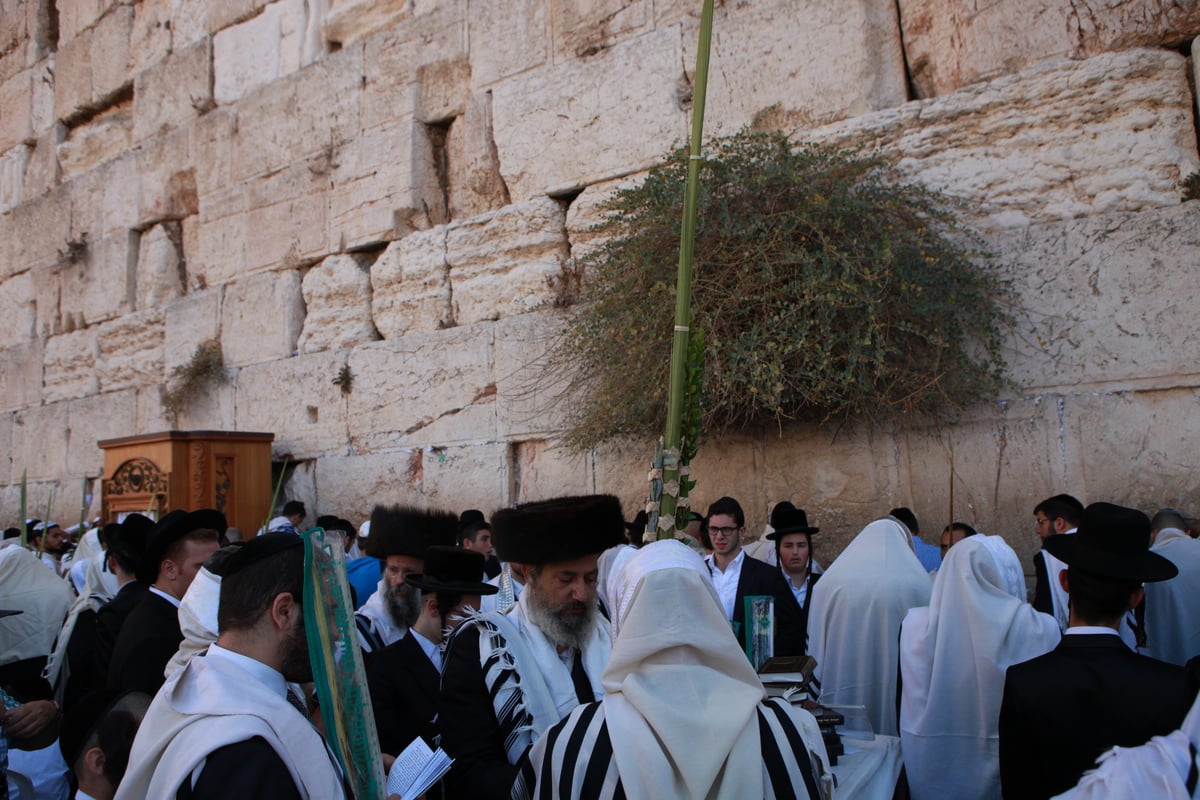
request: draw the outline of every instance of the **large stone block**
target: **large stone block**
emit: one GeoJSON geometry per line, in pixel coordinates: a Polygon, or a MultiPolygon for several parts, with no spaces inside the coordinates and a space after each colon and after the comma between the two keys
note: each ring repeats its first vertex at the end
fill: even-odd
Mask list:
{"type": "Polygon", "coordinates": [[[5,213],[22,202],[25,182],[25,175],[33,149],[26,145],[20,144],[0,154],[0,214],[5,213]]]}
{"type": "Polygon", "coordinates": [[[83,320],[73,316],[67,319],[61,312],[62,276],[57,264],[45,264],[34,267],[29,273],[32,277],[32,282],[35,305],[35,318],[36,334],[43,338],[63,333],[69,324],[71,330],[83,326],[83,320]]]}
{"type": "Polygon", "coordinates": [[[417,118],[426,123],[437,122],[460,116],[464,113],[466,101],[470,95],[471,69],[469,60],[464,55],[457,57],[421,65],[417,72],[417,118]]]}
{"type": "Polygon", "coordinates": [[[83,124],[71,129],[66,139],[57,146],[57,158],[64,177],[70,177],[88,172],[128,150],[133,142],[133,101],[126,101],[110,108],[83,124]]]}
{"type": "Polygon", "coordinates": [[[1175,47],[1200,33],[1200,7],[1191,2],[1168,2],[1164,0],[1117,0],[1101,3],[1077,3],[1072,0],[1017,0],[1013,2],[982,4],[960,0],[899,0],[900,20],[913,83],[922,97],[945,94],[968,84],[1021,70],[1049,58],[1066,57],[1078,60],[1106,51],[1140,47],[1175,47]]]}
{"type": "Polygon", "coordinates": [[[645,172],[635,175],[591,185],[585,188],[571,203],[566,213],[565,221],[572,257],[577,264],[601,246],[607,239],[593,228],[605,221],[607,215],[604,206],[618,190],[637,187],[646,178],[645,172]]]}
{"type": "MultiPolygon", "coordinates": [[[[376,504],[391,504],[395,503],[423,505],[423,449],[415,448],[374,453],[324,454],[313,462],[313,482],[318,489],[314,505],[323,513],[335,513],[358,524],[369,518],[371,511],[376,504]]],[[[288,497],[296,496],[290,483],[288,497]]]]}
{"type": "Polygon", "coordinates": [[[449,225],[447,233],[446,255],[452,285],[454,318],[459,325],[520,314],[554,301],[559,284],[564,280],[569,252],[565,227],[565,214],[562,204],[548,197],[508,206],[499,211],[449,225]]]}
{"type": "MultiPolygon", "coordinates": [[[[23,471],[29,481],[35,481],[56,478],[66,474],[66,455],[68,436],[67,411],[69,406],[65,403],[56,403],[17,411],[13,417],[12,440],[12,471],[11,482],[19,484],[23,471]]],[[[28,508],[34,507],[32,491],[28,508]]],[[[40,506],[45,508],[45,500],[41,499],[40,506]]]]}
{"type": "MultiPolygon", "coordinates": [[[[767,128],[794,127],[846,118],[903,104],[907,99],[904,57],[894,0],[853,0],[846,2],[772,0],[765,3],[724,5],[715,21],[706,107],[705,135],[729,135],[754,122],[767,128]]],[[[683,62],[689,73],[689,92],[698,38],[696,27],[683,25],[683,62]]],[[[674,142],[662,141],[658,144],[662,152],[674,142]]]]}
{"type": "Polygon", "coordinates": [[[1200,218],[1195,203],[1132,214],[1102,215],[1076,220],[1035,225],[993,240],[1000,257],[1001,276],[1019,291],[1006,357],[1012,382],[1026,390],[1092,386],[1103,392],[1120,386],[1169,387],[1177,385],[1180,376],[1195,372],[1192,355],[1200,349],[1200,335],[1190,319],[1200,297],[1194,274],[1195,254],[1200,248],[1200,218]]]}
{"type": "Polygon", "coordinates": [[[371,267],[371,308],[374,325],[385,339],[395,339],[412,332],[438,330],[452,325],[451,297],[448,265],[446,261],[446,226],[440,226],[430,230],[417,232],[389,245],[371,267]]]}
{"type": "Polygon", "coordinates": [[[3,81],[47,55],[54,47],[58,29],[57,13],[54,0],[11,0],[0,6],[0,81],[3,81]]]}
{"type": "Polygon", "coordinates": [[[360,346],[351,352],[349,363],[355,386],[349,400],[349,425],[352,447],[361,453],[391,448],[495,440],[495,388],[493,368],[494,326],[485,324],[428,333],[415,333],[402,338],[360,346]]]}
{"type": "Polygon", "coordinates": [[[0,153],[33,139],[34,135],[32,120],[33,101],[32,84],[32,70],[24,70],[0,83],[0,108],[4,108],[4,114],[0,116],[0,153]]]}
{"type": "Polygon", "coordinates": [[[57,260],[59,251],[65,251],[70,237],[71,219],[71,202],[70,191],[61,186],[40,197],[31,198],[0,217],[0,278],[4,278],[38,264],[57,260]]]}
{"type": "Polygon", "coordinates": [[[467,101],[463,115],[455,120],[448,131],[445,144],[448,188],[448,214],[451,219],[460,219],[498,209],[508,204],[510,200],[507,187],[500,172],[500,165],[493,134],[492,96],[490,91],[474,95],[467,101]]]}
{"type": "Polygon", "coordinates": [[[363,66],[362,127],[369,130],[396,119],[412,116],[417,106],[417,77],[422,66],[457,57],[466,52],[466,24],[460,1],[456,0],[396,22],[364,40],[365,53],[363,66]]]}
{"type": "Polygon", "coordinates": [[[1179,181],[1199,165],[1184,57],[1167,51],[1133,50],[1078,61],[1055,60],[1023,73],[972,86],[950,95],[860,117],[809,132],[811,137],[834,144],[878,150],[913,178],[964,200],[961,213],[983,225],[1017,227],[1036,221],[1176,205],[1179,201],[1179,181]]]}
{"type": "Polygon", "coordinates": [[[510,505],[513,500],[513,477],[508,444],[503,443],[486,442],[476,444],[435,446],[427,447],[421,451],[422,462],[420,490],[422,496],[429,506],[459,512],[464,509],[477,508],[490,516],[493,510],[510,505]]]}
{"type": "Polygon", "coordinates": [[[52,125],[40,136],[30,152],[30,157],[24,172],[24,183],[22,189],[22,200],[39,196],[49,191],[61,181],[61,171],[57,157],[57,146],[69,135],[66,127],[56,123],[52,125]]]}
{"type": "Polygon", "coordinates": [[[361,39],[380,29],[394,26],[410,18],[413,13],[411,0],[330,0],[326,5],[322,25],[323,34],[328,41],[344,45],[361,39]]]}
{"type": "MultiPolygon", "coordinates": [[[[535,501],[554,497],[583,495],[595,493],[595,473],[592,453],[575,451],[551,440],[528,440],[510,445],[514,450],[514,456],[518,494],[513,500],[518,503],[535,501]]],[[[623,508],[626,518],[632,518],[636,513],[637,508],[626,503],[623,508]]]]}
{"type": "Polygon", "coordinates": [[[60,266],[62,289],[60,308],[65,325],[79,327],[113,319],[133,309],[134,277],[138,264],[139,236],[135,231],[120,231],[96,241],[88,240],[87,253],[75,260],[68,260],[60,266]]]}
{"type": "Polygon", "coordinates": [[[235,280],[245,273],[247,239],[249,235],[245,210],[246,192],[243,185],[235,185],[226,191],[205,195],[201,201],[195,250],[185,251],[189,273],[208,286],[215,286],[235,280]]]}
{"type": "Polygon", "coordinates": [[[344,48],[307,68],[265,86],[239,103],[233,177],[238,180],[257,175],[272,173],[292,163],[337,146],[353,138],[359,132],[359,99],[362,89],[363,69],[361,45],[344,48]],[[290,120],[288,125],[278,124],[281,119],[290,120]]]}
{"type": "MultiPolygon", "coordinates": [[[[41,340],[34,338],[12,346],[0,351],[0,410],[12,410],[41,404],[42,381],[43,345],[41,340]]],[[[0,475],[4,474],[0,467],[0,475]]]]}
{"type": "Polygon", "coordinates": [[[196,172],[205,170],[206,165],[193,163],[191,147],[192,143],[189,127],[182,127],[143,141],[137,151],[140,180],[139,205],[139,227],[147,227],[164,219],[177,220],[198,212],[199,202],[196,172]]]}
{"type": "Polygon", "coordinates": [[[134,18],[134,8],[129,5],[116,5],[92,29],[91,53],[92,95],[92,104],[102,104],[129,86],[133,76],[129,69],[130,57],[130,41],[134,18]]]}
{"type": "Polygon", "coordinates": [[[172,127],[183,124],[209,109],[213,103],[212,58],[212,42],[206,39],[175,52],[168,57],[140,72],[135,79],[134,108],[134,138],[138,141],[172,127]]]}
{"type": "Polygon", "coordinates": [[[215,34],[213,38],[213,94],[216,102],[223,105],[233,103],[254,90],[279,78],[280,72],[281,19],[285,9],[284,1],[268,4],[258,15],[238,24],[229,26],[215,34]]]}
{"type": "Polygon", "coordinates": [[[549,438],[566,427],[570,398],[560,380],[553,380],[547,371],[548,361],[559,341],[566,321],[565,312],[540,312],[503,319],[497,322],[496,333],[495,372],[497,379],[497,437],[509,440],[537,440],[549,438]]]}
{"type": "Polygon", "coordinates": [[[155,226],[142,234],[139,241],[135,280],[135,305],[136,309],[160,308],[181,295],[185,290],[183,279],[184,266],[181,258],[182,242],[182,230],[178,223],[168,222],[155,226]]]}
{"type": "MultiPolygon", "coordinates": [[[[103,451],[97,446],[97,441],[131,435],[139,431],[136,425],[137,393],[131,390],[102,394],[69,402],[67,406],[67,415],[68,432],[66,453],[67,475],[78,481],[84,475],[96,476],[102,473],[104,465],[103,451]]],[[[97,486],[97,502],[99,493],[97,486]]]]}
{"type": "Polygon", "coordinates": [[[83,397],[97,393],[99,389],[97,362],[99,354],[96,329],[93,328],[49,337],[45,343],[44,358],[44,401],[49,403],[83,397]]]}
{"type": "MultiPolygon", "coordinates": [[[[135,5],[135,14],[130,36],[130,70],[136,75],[168,57],[172,49],[172,0],[142,0],[135,5]]],[[[179,49],[187,49],[182,40],[179,44],[179,49]]]]}
{"type": "Polygon", "coordinates": [[[7,348],[32,340],[36,334],[36,306],[33,277],[29,271],[0,281],[0,318],[6,322],[0,326],[0,347],[7,348]]]}
{"type": "Polygon", "coordinates": [[[572,61],[524,73],[494,87],[495,138],[502,173],[513,201],[523,201],[542,194],[553,194],[650,166],[662,157],[668,148],[683,141],[689,119],[679,97],[682,53],[678,29],[669,29],[626,40],[588,59],[572,61]]]}
{"type": "Polygon", "coordinates": [[[329,252],[327,232],[329,199],[327,192],[318,192],[311,195],[248,210],[246,219],[245,266],[248,271],[270,267],[292,267],[321,257],[329,252]]]}
{"type": "Polygon", "coordinates": [[[208,4],[206,22],[209,33],[216,34],[267,12],[277,5],[269,0],[226,0],[226,2],[208,4]]]}
{"type": "Polygon", "coordinates": [[[589,57],[611,46],[620,39],[647,29],[653,22],[653,3],[648,0],[559,0],[554,5],[555,12],[552,18],[553,56],[556,63],[589,57]]]}
{"type": "Polygon", "coordinates": [[[366,342],[378,340],[380,336],[372,321],[370,262],[365,257],[350,255],[338,255],[327,258],[303,277],[302,290],[306,308],[305,323],[298,342],[299,352],[306,353],[353,347],[366,342]]]}
{"type": "Polygon", "coordinates": [[[190,293],[166,305],[165,312],[164,360],[167,374],[190,361],[199,345],[207,341],[218,338],[220,331],[223,287],[216,287],[203,291],[190,293]]]}
{"type": "Polygon", "coordinates": [[[199,391],[188,399],[175,421],[175,427],[180,430],[236,430],[235,415],[235,386],[231,379],[223,382],[205,384],[199,391]]]}
{"type": "Polygon", "coordinates": [[[506,78],[550,63],[550,40],[549,21],[551,16],[549,0],[507,0],[503,2],[471,3],[467,21],[469,42],[478,43],[470,48],[473,85],[477,87],[489,87],[506,78]],[[504,43],[503,46],[486,46],[486,43],[504,43]]]}
{"type": "Polygon", "coordinates": [[[135,431],[156,431],[167,430],[172,427],[172,422],[165,413],[162,404],[162,386],[146,387],[136,390],[136,404],[135,431]]]}
{"type": "Polygon", "coordinates": [[[294,354],[297,339],[303,326],[304,311],[300,276],[297,269],[251,275],[227,286],[221,310],[221,338],[226,366],[238,366],[289,357],[294,354]]]}
{"type": "Polygon", "coordinates": [[[98,334],[99,360],[97,367],[102,391],[113,391],[163,383],[164,376],[164,320],[162,308],[155,308],[136,312],[100,326],[98,334]]]}
{"type": "Polygon", "coordinates": [[[59,42],[66,42],[96,24],[115,3],[115,0],[56,0],[59,25],[59,42]]]}
{"type": "Polygon", "coordinates": [[[208,112],[190,126],[191,134],[190,152],[194,163],[205,165],[197,175],[197,191],[202,196],[224,191],[233,183],[232,170],[237,124],[236,110],[218,107],[208,112]]]}
{"type": "Polygon", "coordinates": [[[87,228],[99,234],[142,228],[140,208],[143,178],[139,167],[139,152],[136,148],[118,156],[87,175],[75,178],[72,182],[79,185],[83,190],[75,193],[75,218],[82,216],[87,217],[87,228]]]}
{"type": "Polygon", "coordinates": [[[344,453],[347,446],[346,400],[332,380],[346,361],[346,353],[330,352],[298,356],[245,367],[238,371],[235,396],[235,421],[237,430],[273,431],[275,435],[274,448],[276,452],[288,453],[293,460],[315,457],[327,453],[344,453]]]}

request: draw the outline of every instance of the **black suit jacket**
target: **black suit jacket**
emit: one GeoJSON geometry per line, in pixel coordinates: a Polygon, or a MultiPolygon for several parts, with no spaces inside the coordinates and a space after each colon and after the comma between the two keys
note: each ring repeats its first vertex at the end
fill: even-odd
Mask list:
{"type": "Polygon", "coordinates": [[[741,568],[734,605],[732,618],[739,643],[744,650],[746,643],[745,605],[744,600],[747,596],[768,595],[775,597],[774,612],[776,626],[774,656],[800,656],[805,652],[805,627],[800,608],[779,569],[746,554],[741,568]]]}
{"type": "Polygon", "coordinates": [[[439,734],[436,722],[440,675],[410,631],[401,639],[375,654],[366,672],[381,750],[389,755],[398,755],[419,735],[433,748],[439,734]]]}
{"type": "Polygon", "coordinates": [[[111,600],[96,612],[95,627],[95,670],[102,682],[106,681],[117,639],[123,626],[128,617],[139,604],[147,592],[147,586],[135,580],[125,584],[111,600]]]}
{"type": "Polygon", "coordinates": [[[1135,747],[1178,728],[1189,710],[1195,691],[1184,669],[1134,653],[1113,634],[1074,634],[1065,636],[1054,651],[1007,669],[999,723],[999,754],[1003,797],[1012,800],[1048,798],[1074,786],[1101,753],[1114,746],[1135,747]]]}
{"type": "Polygon", "coordinates": [[[165,681],[164,672],[166,666],[177,650],[183,638],[178,619],[178,610],[169,601],[152,592],[147,591],[141,601],[127,617],[116,642],[108,674],[108,687],[118,689],[143,691],[153,696],[165,681]]]}
{"type": "Polygon", "coordinates": [[[1053,616],[1054,612],[1051,591],[1043,551],[1038,551],[1033,558],[1036,580],[1034,598],[1032,604],[1035,610],[1053,616]]]}

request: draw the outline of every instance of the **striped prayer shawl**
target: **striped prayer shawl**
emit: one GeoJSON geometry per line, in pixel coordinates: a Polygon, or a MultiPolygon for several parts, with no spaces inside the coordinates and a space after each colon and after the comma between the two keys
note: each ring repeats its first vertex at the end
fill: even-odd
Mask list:
{"type": "MultiPolygon", "coordinates": [[[[531,768],[537,778],[533,793],[523,793],[514,785],[513,800],[570,800],[577,797],[592,800],[625,800],[626,790],[618,773],[602,701],[580,706],[547,732],[534,750],[531,768]]],[[[769,698],[757,708],[764,774],[764,800],[819,800],[826,797],[831,776],[820,774],[819,760],[810,756],[808,748],[783,701],[769,698]]],[[[632,787],[635,796],[646,797],[653,795],[653,787],[632,787]]]]}

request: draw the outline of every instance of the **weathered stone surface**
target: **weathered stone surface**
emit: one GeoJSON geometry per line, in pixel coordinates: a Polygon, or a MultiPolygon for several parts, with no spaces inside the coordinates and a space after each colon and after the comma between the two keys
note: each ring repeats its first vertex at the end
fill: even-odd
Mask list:
{"type": "Polygon", "coordinates": [[[292,165],[276,173],[247,182],[247,211],[246,268],[251,270],[280,265],[295,266],[327,253],[327,227],[330,180],[328,176],[327,156],[322,155],[292,165]]]}
{"type": "Polygon", "coordinates": [[[463,115],[470,92],[471,76],[470,63],[465,56],[420,65],[417,74],[417,118],[423,122],[436,122],[463,115]]]}
{"type": "Polygon", "coordinates": [[[190,130],[185,127],[172,130],[165,134],[145,140],[137,150],[140,183],[138,216],[140,228],[166,219],[177,220],[198,212],[199,204],[196,174],[198,170],[192,162],[190,130]]]}
{"type": "Polygon", "coordinates": [[[473,84],[477,87],[489,87],[506,78],[549,63],[549,38],[550,0],[511,0],[505,3],[472,3],[467,20],[469,42],[474,43],[470,50],[473,84]],[[504,43],[497,48],[475,45],[482,42],[504,43]]]}
{"type": "Polygon", "coordinates": [[[68,133],[66,127],[56,123],[44,132],[38,139],[35,146],[31,148],[29,161],[25,169],[22,198],[27,199],[36,197],[47,192],[60,182],[61,174],[57,157],[57,147],[66,137],[68,133]]]}
{"type": "Polygon", "coordinates": [[[292,163],[352,139],[359,131],[359,100],[363,77],[362,47],[357,45],[344,48],[307,68],[276,81],[239,102],[233,178],[238,179],[274,172],[292,163]],[[290,124],[280,125],[280,119],[287,119],[290,124]]]}
{"type": "Polygon", "coordinates": [[[1191,272],[1200,247],[1200,214],[1194,202],[1175,207],[1035,225],[996,239],[1003,267],[1002,276],[1021,291],[1006,355],[1010,377],[1019,387],[1046,389],[1087,386],[1110,389],[1122,385],[1171,387],[1181,376],[1195,372],[1194,353],[1200,351],[1200,334],[1192,323],[1193,310],[1200,301],[1200,291],[1191,272]]]}
{"type": "Polygon", "coordinates": [[[446,226],[440,226],[427,231],[416,232],[390,245],[371,267],[371,311],[375,327],[385,339],[396,339],[408,333],[437,330],[451,326],[452,317],[449,269],[446,260],[446,226]]]}
{"type": "Polygon", "coordinates": [[[221,321],[222,286],[203,291],[190,293],[166,305],[165,312],[164,360],[166,374],[190,361],[198,346],[207,341],[219,337],[221,321]]]}
{"type": "Polygon", "coordinates": [[[59,36],[60,42],[65,42],[78,35],[86,29],[95,25],[114,4],[116,0],[56,0],[59,23],[59,36]]]}
{"type": "Polygon", "coordinates": [[[176,420],[175,424],[179,430],[235,430],[235,386],[229,379],[224,382],[207,384],[194,396],[190,398],[176,420]]]}
{"type": "Polygon", "coordinates": [[[292,479],[285,488],[288,497],[299,497],[298,482],[310,483],[314,487],[309,495],[314,500],[309,508],[319,508],[321,513],[335,513],[358,524],[369,518],[372,508],[377,504],[405,503],[420,504],[423,499],[423,452],[421,448],[376,453],[350,454],[324,454],[312,462],[312,475],[292,479]]]}
{"type": "Polygon", "coordinates": [[[208,32],[214,35],[233,26],[246,21],[264,13],[279,3],[273,3],[269,0],[226,0],[226,2],[208,4],[206,22],[208,32]]]}
{"type": "Polygon", "coordinates": [[[837,144],[866,146],[896,161],[907,174],[966,201],[961,211],[981,224],[1016,227],[1033,221],[1177,205],[1181,177],[1197,169],[1191,95],[1187,87],[1185,58],[1167,51],[1131,50],[1077,62],[1061,60],[1045,63],[1024,73],[965,88],[952,95],[863,116],[810,132],[814,138],[837,144]]]}
{"type": "Polygon", "coordinates": [[[524,313],[554,299],[564,276],[568,254],[564,210],[561,204],[548,197],[508,206],[499,211],[450,225],[447,232],[446,258],[450,268],[454,315],[458,325],[524,313]]]}
{"type": "Polygon", "coordinates": [[[372,129],[392,120],[411,116],[417,107],[417,78],[419,69],[424,65],[452,58],[466,52],[466,26],[460,3],[456,0],[400,21],[363,41],[365,52],[363,67],[362,124],[364,129],[372,129]]]}
{"type": "Polygon", "coordinates": [[[32,120],[32,70],[25,70],[0,83],[0,106],[5,112],[0,118],[0,151],[4,151],[32,139],[34,135],[32,120]]]}
{"type": "Polygon", "coordinates": [[[588,186],[573,200],[566,213],[565,222],[569,240],[572,259],[577,263],[603,244],[606,238],[592,228],[604,221],[606,215],[602,207],[618,190],[637,187],[645,178],[645,172],[639,174],[588,186]]]}
{"type": "Polygon", "coordinates": [[[234,145],[237,128],[237,115],[233,109],[217,108],[208,112],[190,126],[191,138],[191,155],[194,163],[204,165],[197,175],[197,191],[202,196],[225,190],[233,183],[232,172],[234,145]]]}
{"type": "Polygon", "coordinates": [[[67,138],[57,146],[57,156],[63,175],[69,177],[93,170],[101,164],[116,157],[130,148],[133,140],[133,102],[127,101],[104,111],[86,123],[72,129],[67,138]]]}
{"type": "Polygon", "coordinates": [[[71,119],[83,112],[101,108],[131,84],[132,76],[129,70],[130,54],[130,42],[135,12],[131,5],[115,5],[94,26],[82,31],[59,48],[56,58],[54,115],[59,120],[71,119]]]}
{"type": "Polygon", "coordinates": [[[447,134],[445,145],[446,150],[449,214],[450,219],[461,219],[501,208],[510,202],[509,193],[500,172],[500,165],[493,134],[492,97],[489,91],[474,95],[467,101],[463,115],[454,121],[447,134]]]}
{"type": "Polygon", "coordinates": [[[280,75],[281,20],[286,6],[282,1],[268,4],[257,16],[219,31],[213,38],[213,94],[218,104],[232,104],[249,93],[277,79],[280,75]]]}
{"type": "Polygon", "coordinates": [[[26,0],[22,2],[8,2],[0,6],[0,82],[36,62],[52,50],[58,26],[57,14],[54,0],[26,0]]]}
{"type": "Polygon", "coordinates": [[[69,191],[61,187],[45,195],[30,199],[0,217],[0,279],[38,264],[57,261],[59,250],[65,250],[70,234],[71,216],[71,200],[69,191]]]}
{"type": "Polygon", "coordinates": [[[545,372],[548,358],[562,333],[566,312],[543,312],[502,319],[496,323],[495,373],[497,380],[497,436],[509,440],[540,439],[565,427],[570,400],[564,395],[565,387],[551,381],[545,372]]]}
{"type": "Polygon", "coordinates": [[[412,0],[328,0],[322,24],[323,36],[329,41],[344,45],[361,39],[378,30],[396,25],[412,16],[412,0]]]}
{"type": "Polygon", "coordinates": [[[96,329],[94,328],[49,337],[46,341],[44,355],[44,400],[49,403],[88,396],[98,392],[97,359],[99,354],[96,329]]]}
{"type": "Polygon", "coordinates": [[[586,58],[611,46],[622,38],[646,29],[652,23],[653,3],[648,0],[560,0],[554,4],[555,12],[552,18],[554,59],[558,63],[577,58],[586,58]]]}
{"type": "Polygon", "coordinates": [[[136,390],[136,403],[135,430],[148,432],[166,430],[172,428],[172,423],[163,412],[161,386],[152,386],[136,390]]]}
{"type": "Polygon", "coordinates": [[[1200,5],[1162,0],[1115,0],[1111,2],[1082,4],[1067,0],[1025,0],[988,4],[965,3],[960,0],[900,0],[898,7],[913,83],[922,97],[945,94],[964,85],[1025,69],[1040,61],[1056,57],[1085,58],[1106,51],[1140,47],[1175,47],[1200,33],[1200,5]]]}
{"type": "MultiPolygon", "coordinates": [[[[66,454],[68,433],[67,420],[67,404],[62,402],[17,411],[13,417],[12,440],[12,474],[10,482],[19,485],[23,470],[30,482],[60,477],[67,474],[66,454]]],[[[30,491],[27,508],[34,507],[34,493],[30,491]]],[[[44,508],[48,498],[40,497],[37,502],[44,508]]]]}
{"type": "MultiPolygon", "coordinates": [[[[768,128],[796,127],[850,117],[903,104],[907,99],[904,57],[893,0],[858,0],[833,4],[817,0],[772,0],[764,3],[724,5],[715,22],[706,108],[705,135],[729,135],[754,122],[768,128]]],[[[684,25],[682,43],[690,90],[698,33],[694,26],[684,25]]],[[[675,142],[660,141],[660,155],[675,142]]]]}
{"type": "Polygon", "coordinates": [[[303,277],[302,290],[306,308],[304,324],[298,343],[300,353],[311,353],[342,348],[350,348],[366,342],[378,340],[380,336],[372,321],[370,262],[365,257],[350,255],[338,255],[327,258],[303,277]]]}
{"type": "Polygon", "coordinates": [[[33,279],[31,273],[27,272],[0,281],[0,318],[6,322],[0,326],[0,347],[9,348],[23,343],[33,338],[36,330],[36,308],[33,279]]]}
{"type": "Polygon", "coordinates": [[[133,292],[139,247],[138,234],[133,231],[120,231],[96,241],[89,239],[86,253],[74,261],[68,260],[60,266],[62,289],[60,308],[64,324],[70,329],[113,319],[133,309],[133,292]]]}
{"type": "MultiPolygon", "coordinates": [[[[62,285],[61,274],[56,264],[38,265],[28,273],[32,278],[32,282],[35,305],[35,333],[43,338],[65,332],[64,318],[60,311],[60,302],[62,285]]],[[[83,325],[83,320],[72,317],[66,320],[72,330],[83,325]]]]}
{"type": "Polygon", "coordinates": [[[0,213],[4,213],[22,202],[26,170],[33,150],[28,145],[20,144],[0,154],[0,213]]]}
{"type": "Polygon", "coordinates": [[[243,185],[234,185],[228,190],[205,195],[200,203],[199,224],[196,249],[185,251],[189,274],[197,276],[208,286],[214,286],[234,280],[244,273],[246,260],[247,218],[245,211],[246,193],[243,185]]]}
{"type": "Polygon", "coordinates": [[[54,110],[55,75],[56,60],[55,53],[51,52],[33,65],[31,78],[32,84],[32,123],[34,134],[39,135],[55,123],[54,110]]]}
{"type": "MultiPolygon", "coordinates": [[[[590,452],[593,462],[595,487],[594,492],[613,494],[620,498],[626,517],[630,519],[645,505],[649,486],[647,477],[655,452],[656,443],[649,441],[622,439],[608,442],[590,452]]],[[[732,453],[728,456],[737,459],[744,470],[748,460],[742,452],[732,453]]],[[[716,493],[713,499],[721,495],[716,493]]]]}
{"type": "Polygon", "coordinates": [[[221,335],[225,364],[232,367],[290,357],[295,351],[295,345],[303,324],[304,312],[300,275],[297,269],[251,275],[226,286],[221,310],[221,335]]]}
{"type": "MultiPolygon", "coordinates": [[[[0,351],[0,410],[11,410],[41,404],[43,349],[41,340],[34,338],[0,351]]],[[[0,477],[4,468],[0,465],[0,477]]]]}
{"type": "Polygon", "coordinates": [[[193,119],[212,105],[213,96],[211,40],[206,39],[175,52],[168,57],[139,73],[135,79],[134,110],[134,139],[140,140],[193,119]]]}
{"type": "MultiPolygon", "coordinates": [[[[97,446],[97,441],[129,435],[136,430],[137,393],[131,390],[100,394],[67,403],[67,434],[66,461],[69,470],[68,475],[76,476],[77,484],[80,476],[102,474],[104,463],[103,451],[97,446]]],[[[95,491],[97,507],[99,504],[99,486],[95,491]]],[[[77,521],[78,511],[77,505],[74,513],[77,521]]]]}
{"type": "Polygon", "coordinates": [[[486,442],[461,446],[449,445],[428,447],[421,451],[422,463],[420,487],[422,496],[430,506],[458,512],[468,508],[482,509],[489,517],[494,510],[509,505],[512,492],[512,474],[508,445],[503,443],[486,442]]]}
{"type": "Polygon", "coordinates": [[[181,255],[182,232],[179,224],[167,222],[155,226],[141,235],[139,242],[135,278],[135,305],[136,309],[160,308],[184,292],[181,255]]]}
{"type": "Polygon", "coordinates": [[[235,414],[236,430],[276,431],[275,451],[290,454],[293,459],[312,458],[326,453],[345,452],[347,444],[346,402],[339,388],[331,382],[347,359],[345,353],[332,352],[304,355],[245,367],[238,371],[235,396],[235,414]]]}
{"type": "MultiPolygon", "coordinates": [[[[595,473],[592,453],[572,451],[552,441],[544,440],[529,440],[514,444],[515,452],[517,497],[514,502],[530,502],[554,497],[582,495],[595,493],[595,473]]],[[[626,502],[623,506],[626,518],[633,518],[637,508],[626,502]]]]}
{"type": "Polygon", "coordinates": [[[416,333],[397,339],[364,345],[351,351],[349,362],[355,385],[349,399],[349,423],[352,448],[360,452],[433,444],[450,444],[475,441],[492,441],[495,437],[495,387],[493,374],[494,326],[485,324],[428,333],[416,333]]]}
{"type": "Polygon", "coordinates": [[[514,201],[523,201],[541,194],[552,194],[644,168],[659,160],[666,149],[686,136],[687,116],[679,100],[682,54],[678,30],[666,30],[623,41],[589,59],[568,62],[522,74],[494,87],[495,139],[503,176],[514,201]]]}
{"type": "MultiPolygon", "coordinates": [[[[172,49],[172,0],[141,0],[135,6],[135,14],[130,36],[130,69],[135,75],[156,64],[168,56],[172,49]]],[[[178,44],[180,49],[186,49],[186,45],[181,40],[178,44]]],[[[224,4],[213,4],[219,6],[224,4]]]]}

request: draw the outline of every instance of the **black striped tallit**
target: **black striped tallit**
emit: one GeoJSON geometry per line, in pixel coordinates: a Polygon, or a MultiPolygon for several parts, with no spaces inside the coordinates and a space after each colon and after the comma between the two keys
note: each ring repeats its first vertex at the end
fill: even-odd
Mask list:
{"type": "Polygon", "coordinates": [[[364,651],[370,653],[376,652],[383,649],[386,645],[381,636],[375,629],[372,621],[368,618],[362,615],[356,614],[354,618],[357,630],[361,638],[360,642],[363,646],[364,651]]]}

